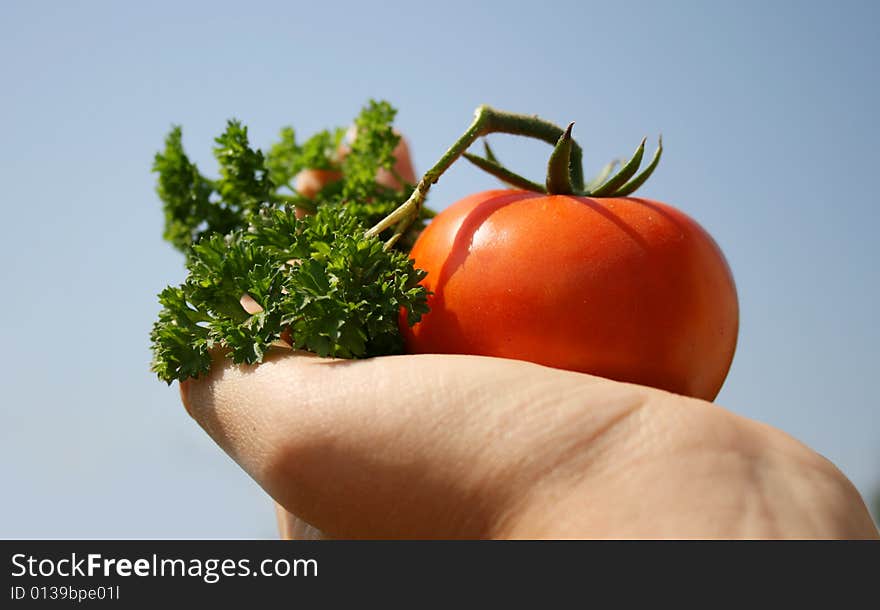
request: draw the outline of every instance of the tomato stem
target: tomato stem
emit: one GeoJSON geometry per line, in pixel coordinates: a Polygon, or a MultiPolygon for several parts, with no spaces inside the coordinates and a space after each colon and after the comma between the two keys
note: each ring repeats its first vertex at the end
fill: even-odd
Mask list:
{"type": "MultiPolygon", "coordinates": [[[[473,121],[469,127],[431,168],[422,176],[409,198],[383,219],[366,232],[366,236],[377,236],[388,228],[397,225],[395,234],[384,247],[389,248],[400,238],[397,234],[403,232],[416,219],[432,185],[436,183],[442,175],[479,137],[494,133],[505,133],[530,137],[545,141],[556,146],[566,132],[558,126],[535,116],[517,114],[496,110],[484,104],[476,109],[473,121]]],[[[584,186],[582,163],[582,150],[577,143],[570,139],[570,182],[574,191],[581,191],[584,186]]]]}
{"type": "Polygon", "coordinates": [[[565,130],[534,115],[516,114],[498,110],[482,104],[476,110],[471,125],[421,178],[408,199],[366,232],[367,237],[377,236],[391,227],[395,227],[394,235],[385,243],[385,249],[390,249],[416,219],[431,187],[454,162],[462,156],[487,172],[516,187],[541,193],[572,194],[579,196],[604,197],[626,196],[638,189],[650,176],[658,164],[663,150],[661,136],[656,153],[647,167],[637,174],[644,154],[646,139],[642,140],[632,157],[620,167],[616,174],[609,178],[617,162],[607,165],[598,176],[585,185],[582,164],[582,149],[571,136],[572,122],[565,130]],[[547,166],[546,188],[504,168],[486,144],[486,159],[465,152],[477,139],[491,133],[503,133],[526,136],[547,142],[555,146],[547,166]]]}

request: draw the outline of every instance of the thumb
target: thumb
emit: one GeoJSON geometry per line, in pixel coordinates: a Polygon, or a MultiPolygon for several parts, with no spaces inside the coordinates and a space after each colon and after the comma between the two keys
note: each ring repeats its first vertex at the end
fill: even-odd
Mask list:
{"type": "Polygon", "coordinates": [[[567,475],[582,477],[589,461],[583,450],[599,435],[626,419],[645,399],[650,390],[518,361],[469,356],[431,355],[385,357],[358,361],[328,360],[305,354],[278,351],[257,367],[238,366],[218,357],[208,376],[180,384],[186,408],[207,433],[281,505],[330,537],[418,537],[497,537],[528,500],[530,491],[543,479],[563,480],[567,475]],[[590,409],[583,408],[583,394],[590,390],[590,409]]]}

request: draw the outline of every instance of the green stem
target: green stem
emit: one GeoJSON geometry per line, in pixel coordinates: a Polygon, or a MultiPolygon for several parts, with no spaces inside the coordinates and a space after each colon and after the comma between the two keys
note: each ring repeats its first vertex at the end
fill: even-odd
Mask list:
{"type": "Polygon", "coordinates": [[[404,234],[408,227],[412,223],[401,221],[397,226],[392,237],[387,240],[384,245],[383,249],[387,251],[394,247],[394,246],[404,234]]]}
{"type": "MultiPolygon", "coordinates": [[[[476,109],[473,121],[469,127],[431,168],[420,179],[410,197],[381,221],[366,232],[367,237],[377,236],[385,230],[403,221],[403,229],[396,229],[402,232],[416,219],[432,185],[436,183],[442,175],[478,138],[493,133],[505,133],[536,138],[547,142],[555,146],[564,132],[560,127],[537,117],[498,111],[486,105],[481,105],[476,109]]],[[[581,164],[582,154],[580,146],[572,140],[571,145],[571,182],[576,191],[583,190],[583,173],[581,164]]]]}
{"type": "Polygon", "coordinates": [[[487,140],[484,139],[483,141],[485,157],[487,159],[491,162],[495,164],[500,166],[501,164],[491,148],[487,140]]]}
{"type": "Polygon", "coordinates": [[[531,181],[503,167],[495,160],[481,157],[465,152],[462,156],[474,165],[499,179],[511,187],[542,193],[546,193],[546,188],[542,185],[531,181]]]}
{"type": "MultiPolygon", "coordinates": [[[[542,140],[555,147],[564,131],[561,127],[545,120],[541,119],[536,115],[525,115],[496,111],[492,111],[496,113],[493,132],[520,135],[542,140]]],[[[582,161],[582,148],[572,139],[571,160],[571,180],[574,190],[579,191],[583,190],[584,184],[582,161]]]]}

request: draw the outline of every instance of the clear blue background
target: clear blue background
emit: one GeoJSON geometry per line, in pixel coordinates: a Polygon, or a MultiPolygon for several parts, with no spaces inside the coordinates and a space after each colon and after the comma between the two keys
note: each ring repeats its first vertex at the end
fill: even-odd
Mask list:
{"type": "MultiPolygon", "coordinates": [[[[172,122],[183,124],[185,145],[204,170],[213,172],[212,141],[232,115],[248,124],[254,144],[267,148],[282,125],[293,123],[301,134],[349,121],[368,97],[386,98],[399,107],[398,125],[410,140],[417,169],[424,171],[466,126],[480,102],[576,124],[575,135],[585,148],[588,173],[633,149],[639,138],[663,133],[667,148],[662,165],[641,194],[679,206],[706,227],[725,251],[739,286],[742,318],[739,348],[719,404],[784,429],[833,460],[869,498],[880,486],[880,420],[875,389],[878,376],[878,205],[877,188],[879,4],[875,2],[698,2],[362,3],[4,2],[0,10],[0,198],[2,202],[0,356],[0,537],[274,537],[273,513],[268,497],[184,414],[176,393],[149,374],[148,332],[157,310],[156,292],[183,277],[181,257],[161,240],[162,219],[149,166],[172,122]]],[[[495,185],[494,180],[460,163],[433,190],[430,204],[441,209],[464,194],[495,185]]],[[[508,164],[538,179],[547,157],[546,145],[496,137],[496,149],[508,164]]]]}

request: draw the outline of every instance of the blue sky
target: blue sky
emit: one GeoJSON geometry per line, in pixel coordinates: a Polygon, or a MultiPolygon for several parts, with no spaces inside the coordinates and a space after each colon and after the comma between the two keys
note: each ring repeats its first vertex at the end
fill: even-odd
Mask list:
{"type": "MultiPolygon", "coordinates": [[[[231,116],[248,124],[254,144],[267,148],[282,125],[293,124],[301,134],[346,123],[369,97],[386,98],[399,108],[398,126],[409,138],[417,170],[425,170],[468,124],[480,102],[565,123],[576,120],[575,135],[584,148],[587,173],[632,150],[641,137],[664,133],[665,160],[640,194],[675,205],[698,220],[719,242],[733,270],[741,301],[741,332],[736,357],[719,404],[784,429],[834,461],[868,497],[880,488],[880,414],[873,385],[878,377],[880,288],[877,261],[878,198],[869,184],[878,167],[880,87],[876,76],[878,4],[873,2],[597,3],[445,3],[383,2],[379,10],[362,3],[155,3],[4,2],[0,10],[0,111],[5,120],[0,141],[0,194],[6,227],[0,248],[6,314],[0,320],[0,368],[5,396],[0,403],[0,482],[3,486],[1,537],[274,537],[272,505],[264,493],[185,416],[176,394],[149,374],[149,329],[157,311],[156,292],[183,277],[182,258],[161,240],[162,218],[149,165],[171,124],[183,124],[185,145],[204,171],[212,172],[211,142],[231,116]]],[[[441,209],[464,195],[495,186],[494,180],[460,163],[432,190],[431,205],[441,209]]],[[[542,174],[548,147],[501,136],[492,141],[508,165],[536,178],[542,174]]]]}

